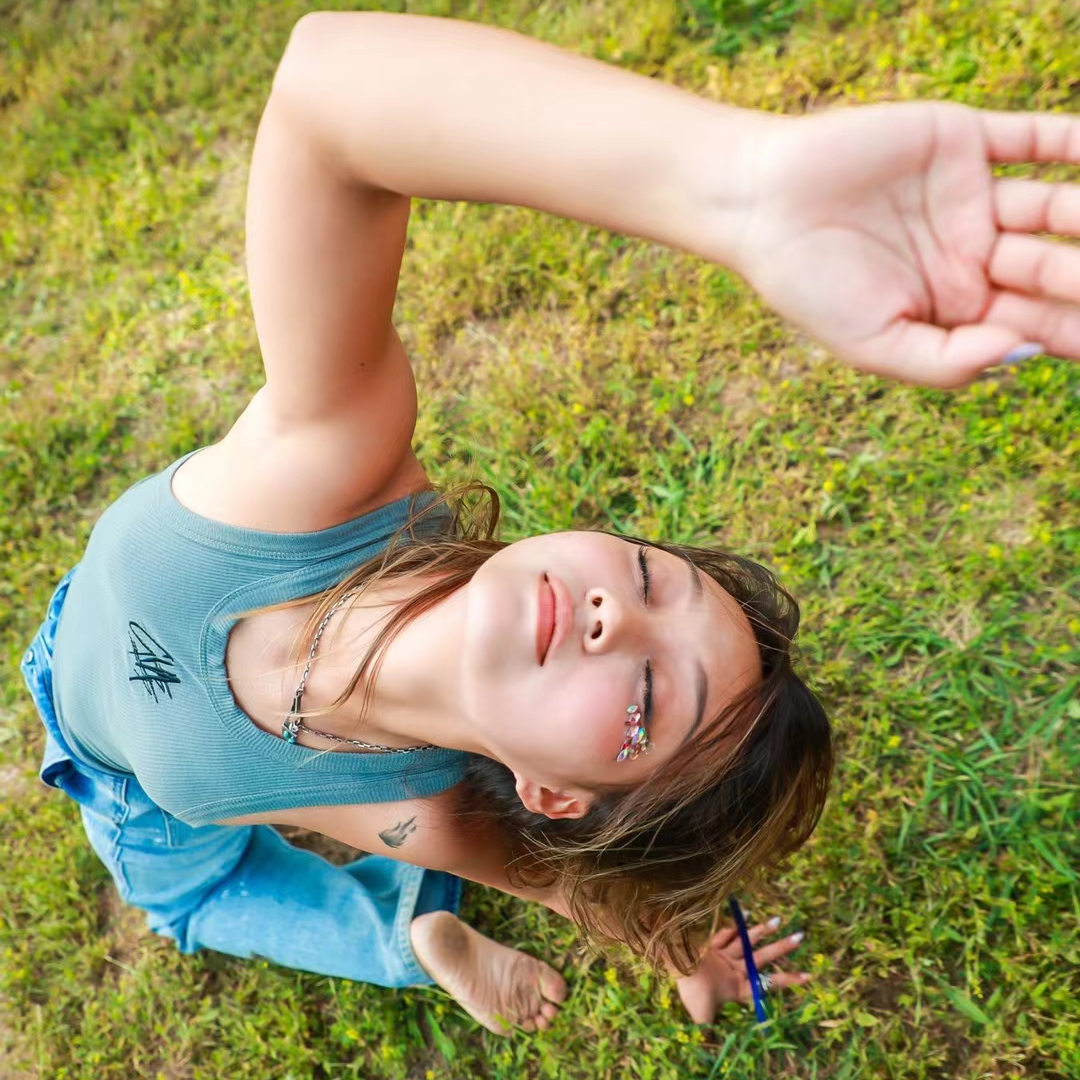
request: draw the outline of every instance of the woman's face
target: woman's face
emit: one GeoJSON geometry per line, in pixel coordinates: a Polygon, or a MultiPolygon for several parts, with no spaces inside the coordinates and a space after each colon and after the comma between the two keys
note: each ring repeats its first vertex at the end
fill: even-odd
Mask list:
{"type": "Polygon", "coordinates": [[[524,804],[551,817],[578,816],[589,808],[589,788],[643,780],[728,704],[736,694],[760,678],[760,653],[748,621],[737,602],[713,580],[676,555],[597,532],[566,532],[532,537],[512,544],[485,562],[466,587],[465,629],[461,655],[465,706],[485,746],[517,775],[524,804]],[[653,746],[652,753],[618,763],[630,704],[638,706],[653,746]]]}

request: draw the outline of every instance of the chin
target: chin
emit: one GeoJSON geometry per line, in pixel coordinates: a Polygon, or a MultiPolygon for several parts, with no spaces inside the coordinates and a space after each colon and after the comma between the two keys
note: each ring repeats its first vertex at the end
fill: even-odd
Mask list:
{"type": "Polygon", "coordinates": [[[515,628],[507,612],[508,604],[500,603],[498,582],[478,582],[475,577],[469,584],[464,628],[460,639],[450,643],[450,653],[460,665],[464,700],[463,705],[478,730],[482,731],[484,743],[489,746],[496,745],[491,736],[505,730],[507,719],[521,713],[523,687],[528,685],[528,673],[521,657],[521,628],[515,628]]]}
{"type": "Polygon", "coordinates": [[[479,672],[487,670],[489,676],[521,678],[538,666],[535,653],[535,636],[533,600],[540,575],[515,566],[499,565],[497,555],[480,568],[466,587],[465,635],[461,645],[467,652],[469,664],[479,672]]]}

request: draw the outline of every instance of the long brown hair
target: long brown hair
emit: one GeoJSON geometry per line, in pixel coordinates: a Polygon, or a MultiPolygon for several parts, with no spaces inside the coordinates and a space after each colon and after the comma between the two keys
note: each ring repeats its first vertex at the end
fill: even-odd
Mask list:
{"type": "MultiPolygon", "coordinates": [[[[735,699],[670,759],[636,786],[595,790],[596,798],[583,818],[554,820],[526,809],[517,795],[513,773],[498,761],[470,754],[458,809],[462,817],[496,814],[510,832],[517,856],[507,871],[524,887],[559,885],[587,942],[617,937],[654,964],[668,960],[686,974],[696,966],[703,936],[713,928],[726,897],[801,846],[813,831],[823,809],[832,770],[831,726],[819,701],[794,670],[793,643],[800,617],[798,603],[764,566],[725,551],[620,537],[664,550],[693,563],[739,602],[753,629],[761,654],[762,679],[735,699]]],[[[340,697],[319,713],[339,708],[366,676],[360,716],[364,717],[387,645],[408,623],[467,583],[480,566],[506,544],[496,539],[500,504],[495,490],[476,482],[418,504],[408,523],[384,551],[321,594],[300,640],[308,642],[330,608],[351,590],[365,591],[387,580],[420,579],[420,587],[391,611],[340,697]]]]}

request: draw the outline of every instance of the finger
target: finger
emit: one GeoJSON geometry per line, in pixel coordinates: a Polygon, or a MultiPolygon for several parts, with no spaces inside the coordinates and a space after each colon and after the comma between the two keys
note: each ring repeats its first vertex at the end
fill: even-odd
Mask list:
{"type": "Polygon", "coordinates": [[[1042,232],[1065,236],[1080,236],[1080,188],[1075,185],[1010,178],[1002,178],[995,181],[993,190],[996,220],[1001,229],[1031,233],[1042,232]]]}
{"type": "Polygon", "coordinates": [[[995,244],[988,266],[989,278],[997,285],[1035,296],[1076,302],[1080,301],[1080,249],[1049,240],[1013,233],[1002,233],[995,244]]]}
{"type": "Polygon", "coordinates": [[[1001,320],[990,320],[984,316],[984,323],[957,327],[951,330],[907,319],[898,319],[881,334],[852,351],[849,358],[857,365],[880,374],[924,385],[945,388],[959,387],[972,381],[985,368],[1000,361],[1011,351],[1027,341],[1038,341],[1049,347],[1044,336],[1024,336],[1006,325],[997,325],[1001,320]]]}
{"type": "Polygon", "coordinates": [[[1038,162],[1056,162],[1080,164],[1080,119],[1068,114],[1037,112],[1013,112],[987,110],[979,112],[992,161],[999,163],[1038,162]]]}
{"type": "Polygon", "coordinates": [[[803,939],[803,934],[800,932],[771,943],[753,951],[753,955],[755,963],[759,970],[767,964],[771,963],[789,954],[797,948],[803,939]]]}
{"type": "Polygon", "coordinates": [[[1046,353],[1058,357],[1080,359],[1080,307],[1002,290],[995,294],[983,319],[1008,329],[1021,339],[1042,342],[1046,353]]]}
{"type": "Polygon", "coordinates": [[[810,980],[811,974],[804,972],[790,972],[778,971],[771,974],[771,978],[770,993],[777,989],[782,989],[804,985],[810,980]]]}
{"type": "Polygon", "coordinates": [[[728,926],[717,932],[710,940],[709,947],[714,949],[721,950],[728,946],[733,939],[737,936],[737,930],[732,926],[728,926]]]}
{"type": "MultiPolygon", "coordinates": [[[[797,986],[805,985],[811,978],[810,972],[795,972],[777,971],[770,973],[771,980],[768,993],[797,986]]],[[[742,1003],[751,1004],[753,1000],[752,990],[748,980],[743,980],[738,991],[738,1000],[742,1003]]]]}
{"type": "MultiPolygon", "coordinates": [[[[756,944],[760,939],[776,930],[782,921],[778,915],[766,922],[756,925],[748,929],[748,935],[751,945],[756,944]]],[[[735,938],[725,950],[726,954],[730,957],[737,959],[742,957],[744,953],[741,938],[735,938]]]]}

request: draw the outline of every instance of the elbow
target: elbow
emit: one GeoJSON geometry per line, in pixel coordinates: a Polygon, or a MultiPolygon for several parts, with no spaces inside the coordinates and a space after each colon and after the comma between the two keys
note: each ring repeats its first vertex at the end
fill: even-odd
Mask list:
{"type": "Polygon", "coordinates": [[[318,151],[326,161],[340,164],[342,133],[350,129],[348,102],[354,105],[358,98],[356,83],[366,64],[359,54],[358,43],[367,39],[369,13],[319,11],[306,14],[296,22],[274,75],[262,122],[277,125],[293,139],[301,140],[318,151]]]}
{"type": "Polygon", "coordinates": [[[355,141],[367,103],[379,98],[372,90],[378,83],[379,56],[386,51],[388,20],[400,21],[402,17],[379,12],[351,12],[321,11],[306,14],[296,22],[273,79],[266,110],[282,118],[292,131],[321,147],[332,159],[340,156],[342,146],[355,141]]]}
{"type": "Polygon", "coordinates": [[[335,32],[342,13],[317,11],[306,14],[297,21],[293,28],[272,82],[271,94],[274,99],[295,99],[311,82],[320,54],[324,54],[328,44],[335,32]]]}
{"type": "Polygon", "coordinates": [[[339,70],[353,80],[365,67],[365,49],[374,49],[377,54],[378,46],[369,44],[375,27],[385,27],[399,22],[403,17],[382,12],[316,11],[305,14],[295,23],[273,80],[273,93],[284,91],[291,95],[325,85],[328,76],[339,70]]]}

